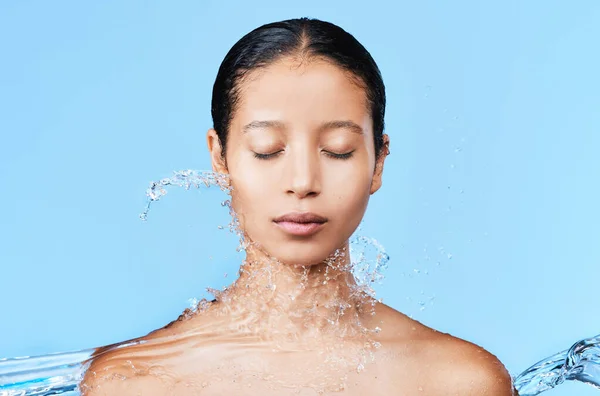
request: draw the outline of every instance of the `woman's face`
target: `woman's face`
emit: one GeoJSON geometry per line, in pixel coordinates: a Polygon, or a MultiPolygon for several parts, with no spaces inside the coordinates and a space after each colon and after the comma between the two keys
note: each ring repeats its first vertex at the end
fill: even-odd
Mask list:
{"type": "Polygon", "coordinates": [[[300,66],[297,61],[286,58],[250,74],[241,85],[240,100],[236,106],[227,139],[226,168],[220,157],[221,151],[215,130],[209,130],[207,138],[214,170],[229,174],[232,187],[232,206],[247,237],[268,254],[289,265],[310,265],[320,263],[344,244],[358,226],[365,212],[370,195],[380,188],[384,154],[376,161],[371,117],[364,90],[355,84],[342,69],[323,61],[312,61],[300,66]],[[279,221],[282,215],[310,213],[320,218],[290,219],[279,221]],[[298,224],[299,219],[308,223],[298,224]]]}

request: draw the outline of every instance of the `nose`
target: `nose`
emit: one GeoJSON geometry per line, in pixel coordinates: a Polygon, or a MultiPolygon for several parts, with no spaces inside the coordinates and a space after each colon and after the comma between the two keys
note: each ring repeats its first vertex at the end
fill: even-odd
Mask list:
{"type": "Polygon", "coordinates": [[[288,168],[286,186],[287,194],[294,195],[300,198],[319,195],[321,191],[321,178],[320,173],[319,158],[317,153],[312,153],[307,149],[300,149],[294,151],[290,157],[288,168]]]}

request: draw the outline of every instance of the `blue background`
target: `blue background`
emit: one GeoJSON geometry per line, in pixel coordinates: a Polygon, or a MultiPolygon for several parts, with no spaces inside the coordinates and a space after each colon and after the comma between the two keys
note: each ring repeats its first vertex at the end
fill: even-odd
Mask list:
{"type": "MultiPolygon", "coordinates": [[[[387,126],[392,152],[386,164],[383,187],[371,200],[362,231],[382,243],[391,257],[384,283],[376,288],[384,302],[430,326],[477,343],[498,356],[513,374],[585,337],[600,333],[600,319],[596,290],[600,273],[600,76],[600,3],[593,1],[451,1],[307,1],[292,3],[277,1],[164,1],[42,2],[4,0],[0,6],[0,357],[35,355],[100,346],[142,335],[175,319],[193,297],[208,297],[205,287],[220,288],[234,280],[241,256],[235,253],[236,239],[216,226],[227,223],[228,213],[218,204],[226,197],[215,190],[174,190],[153,206],[146,224],[139,219],[148,184],[181,169],[210,169],[204,134],[211,125],[210,96],[218,66],[229,48],[244,34],[263,23],[300,16],[318,17],[341,25],[366,46],[380,66],[388,92],[387,126]]],[[[599,391],[580,384],[565,384],[547,395],[600,395],[599,391]]]]}

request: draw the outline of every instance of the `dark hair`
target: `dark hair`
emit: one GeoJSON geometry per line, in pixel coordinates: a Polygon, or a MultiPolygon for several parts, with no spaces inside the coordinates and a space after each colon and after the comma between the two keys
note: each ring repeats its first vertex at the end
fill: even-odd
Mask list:
{"type": "Polygon", "coordinates": [[[384,118],[386,101],[384,85],[379,68],[370,54],[352,35],[333,23],[304,17],[266,24],[255,29],[244,36],[230,49],[220,66],[213,88],[211,110],[213,125],[223,149],[222,154],[225,159],[228,130],[240,95],[240,83],[247,73],[266,66],[285,56],[296,56],[301,59],[320,58],[331,62],[354,76],[359,84],[364,87],[373,123],[375,154],[379,156],[383,143],[384,118]]]}

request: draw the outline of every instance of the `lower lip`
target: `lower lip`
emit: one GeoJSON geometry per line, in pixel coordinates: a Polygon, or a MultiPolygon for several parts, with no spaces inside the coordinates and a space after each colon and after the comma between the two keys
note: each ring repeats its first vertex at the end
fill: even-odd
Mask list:
{"type": "Polygon", "coordinates": [[[286,232],[292,235],[301,236],[308,236],[313,234],[317,232],[325,223],[307,223],[287,222],[283,222],[275,222],[275,224],[286,232]]]}

